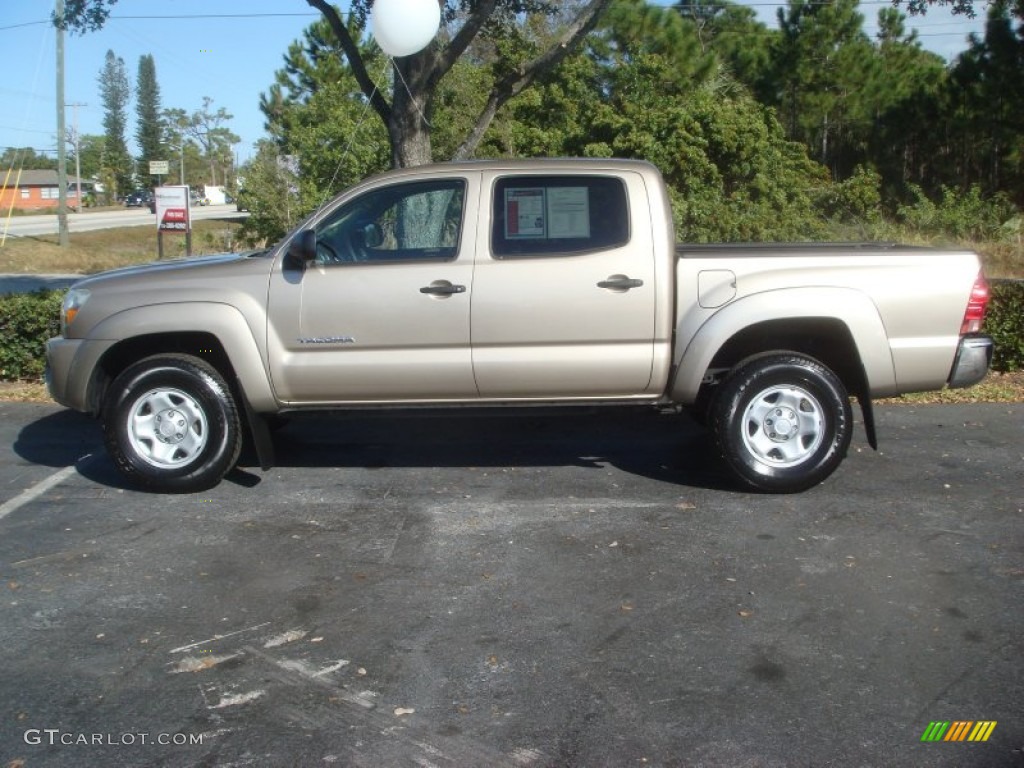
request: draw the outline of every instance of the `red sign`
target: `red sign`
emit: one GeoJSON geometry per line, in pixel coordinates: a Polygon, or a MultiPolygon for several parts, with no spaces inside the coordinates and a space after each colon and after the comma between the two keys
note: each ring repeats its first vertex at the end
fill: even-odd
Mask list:
{"type": "Polygon", "coordinates": [[[159,225],[159,230],[166,232],[185,232],[188,228],[188,214],[187,210],[172,208],[163,210],[163,217],[159,225]]]}
{"type": "Polygon", "coordinates": [[[157,217],[158,232],[189,233],[191,227],[188,187],[183,185],[158,187],[155,191],[155,210],[157,217]]]}

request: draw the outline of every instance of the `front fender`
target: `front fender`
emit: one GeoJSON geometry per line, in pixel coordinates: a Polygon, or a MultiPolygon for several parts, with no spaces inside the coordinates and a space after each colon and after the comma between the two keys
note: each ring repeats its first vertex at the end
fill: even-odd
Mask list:
{"type": "MultiPolygon", "coordinates": [[[[834,287],[802,287],[766,291],[737,299],[709,316],[703,311],[682,317],[675,338],[682,340],[689,338],[689,342],[679,349],[674,363],[675,376],[669,391],[673,402],[690,403],[695,401],[702,381],[716,354],[731,339],[744,330],[760,323],[772,321],[823,318],[837,319],[847,327],[855,343],[871,394],[875,397],[895,393],[896,382],[894,365],[886,332],[878,309],[869,297],[858,290],[834,287]]],[[[764,338],[764,352],[776,349],[771,338],[764,338]]]]}
{"type": "Polygon", "coordinates": [[[231,305],[211,302],[183,302],[179,303],[150,305],[123,310],[103,319],[89,331],[89,337],[76,356],[69,377],[68,390],[73,391],[86,391],[94,380],[92,374],[101,357],[121,342],[145,336],[196,333],[210,334],[218,339],[245,395],[256,411],[274,411],[277,406],[261,352],[253,331],[241,312],[231,305]],[[104,340],[101,344],[87,343],[91,340],[104,340]]]}

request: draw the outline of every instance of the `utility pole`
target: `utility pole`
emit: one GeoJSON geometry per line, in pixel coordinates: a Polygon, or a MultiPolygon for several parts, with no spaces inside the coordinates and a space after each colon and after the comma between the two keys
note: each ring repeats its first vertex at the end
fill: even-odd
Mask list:
{"type": "Polygon", "coordinates": [[[66,141],[64,79],[64,0],[56,0],[55,18],[58,22],[56,29],[56,83],[58,154],[58,218],[59,244],[63,249],[70,245],[67,212],[67,201],[66,141]]]}
{"type": "Polygon", "coordinates": [[[75,167],[77,212],[81,213],[83,208],[80,171],[80,147],[79,143],[80,137],[78,130],[78,108],[88,106],[86,103],[75,103],[65,105],[73,108],[73,126],[71,136],[71,141],[75,150],[75,167]]]}

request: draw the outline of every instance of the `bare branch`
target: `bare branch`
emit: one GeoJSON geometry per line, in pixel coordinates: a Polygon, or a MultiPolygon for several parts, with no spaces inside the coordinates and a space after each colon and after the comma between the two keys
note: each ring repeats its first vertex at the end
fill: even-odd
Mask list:
{"type": "Polygon", "coordinates": [[[320,11],[327,20],[332,30],[339,41],[355,77],[360,87],[383,122],[388,126],[391,118],[391,107],[367,71],[357,45],[349,33],[348,29],[333,6],[326,0],[307,0],[308,5],[320,11]]]}
{"type": "Polygon", "coordinates": [[[486,104],[469,135],[456,152],[453,159],[465,159],[472,156],[498,111],[503,105],[527,88],[541,75],[555,68],[577,47],[580,42],[596,25],[602,12],[611,4],[612,0],[590,0],[567,27],[558,41],[539,56],[518,70],[510,73],[494,85],[486,104]]]}
{"type": "Polygon", "coordinates": [[[443,78],[465,52],[497,8],[497,0],[483,0],[470,15],[455,36],[438,56],[435,70],[432,74],[429,85],[433,86],[443,78]]]}

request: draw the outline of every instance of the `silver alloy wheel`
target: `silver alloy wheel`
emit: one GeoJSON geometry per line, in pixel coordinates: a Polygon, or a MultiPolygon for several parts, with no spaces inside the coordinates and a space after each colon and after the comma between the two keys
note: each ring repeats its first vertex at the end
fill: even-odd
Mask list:
{"type": "Polygon", "coordinates": [[[186,465],[200,455],[207,443],[209,433],[206,414],[197,401],[187,393],[176,388],[164,387],[148,391],[135,401],[129,411],[127,426],[128,437],[132,447],[143,460],[155,467],[163,469],[186,465]]]}
{"type": "Polygon", "coordinates": [[[826,422],[824,410],[818,400],[808,390],[794,386],[773,386],[758,393],[745,408],[742,419],[742,436],[745,447],[754,457],[774,467],[793,467],[811,457],[821,444],[825,436],[826,422]]]}

